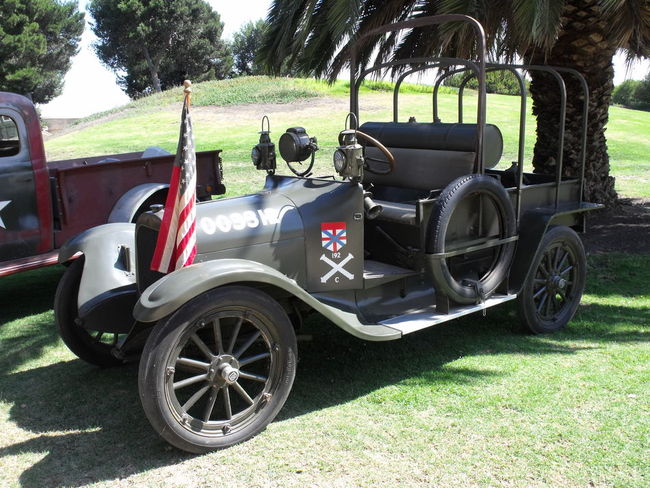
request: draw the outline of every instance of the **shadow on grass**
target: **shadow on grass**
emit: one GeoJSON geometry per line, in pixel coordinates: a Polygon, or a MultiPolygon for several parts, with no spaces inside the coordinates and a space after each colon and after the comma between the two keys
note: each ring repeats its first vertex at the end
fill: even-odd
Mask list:
{"type": "MultiPolygon", "coordinates": [[[[625,343],[647,342],[650,338],[648,307],[616,306],[596,303],[582,306],[573,326],[553,336],[532,336],[512,331],[519,324],[512,304],[490,311],[485,319],[475,315],[410,335],[399,341],[376,343],[357,340],[316,315],[309,319],[302,333],[313,336],[313,340],[300,343],[300,361],[293,391],[277,420],[287,419],[354,400],[388,385],[413,384],[430,386],[434,396],[436,387],[455,384],[468,385],[494,381],[502,373],[447,366],[460,357],[488,354],[569,355],[597,347],[604,342],[625,343]]],[[[140,405],[137,388],[137,365],[107,370],[98,370],[78,360],[58,363],[0,376],[0,390],[3,401],[12,404],[9,417],[18,427],[33,434],[32,438],[0,449],[0,458],[25,453],[47,453],[20,475],[20,484],[26,487],[57,486],[80,486],[95,482],[122,478],[158,467],[177,464],[191,457],[166,445],[149,426],[140,405]]],[[[0,361],[0,371],[7,371],[38,355],[41,348],[58,339],[50,322],[36,331],[14,332],[2,342],[4,351],[0,361]]],[[[633,259],[621,266],[601,258],[600,273],[618,277],[611,287],[600,280],[587,291],[596,296],[632,292],[638,284],[638,264],[633,259]]]]}
{"type": "Polygon", "coordinates": [[[137,389],[137,365],[133,364],[109,370],[99,370],[77,359],[13,374],[0,379],[3,400],[14,402],[9,416],[19,427],[37,435],[31,439],[0,449],[0,458],[25,453],[48,453],[20,475],[20,485],[25,487],[62,486],[80,486],[104,480],[118,479],[159,466],[177,463],[189,457],[166,446],[149,426],[140,406],[137,389]]]}
{"type": "MultiPolygon", "coordinates": [[[[188,456],[167,446],[150,427],[141,409],[137,388],[137,366],[133,364],[121,368],[100,370],[75,359],[0,377],[0,388],[4,401],[12,403],[10,419],[19,427],[35,434],[34,438],[0,449],[0,458],[28,452],[48,454],[20,475],[20,484],[26,487],[57,486],[80,486],[94,482],[122,478],[158,467],[172,465],[186,460],[188,456]]],[[[461,357],[485,354],[572,354],[591,347],[513,333],[511,329],[516,319],[507,307],[482,320],[477,315],[387,343],[374,343],[357,340],[317,316],[308,319],[304,332],[313,336],[313,340],[300,343],[300,360],[297,376],[290,398],[277,420],[291,418],[334,405],[346,403],[385,386],[405,382],[435,386],[451,384],[469,384],[492,381],[499,373],[462,368],[448,368],[447,364],[461,357]]]]}
{"type": "Polygon", "coordinates": [[[57,331],[53,321],[52,306],[57,285],[65,268],[58,266],[51,267],[0,278],[0,338],[2,345],[2,354],[0,354],[0,371],[13,370],[30,361],[41,356],[44,349],[54,344],[59,340],[57,331]]]}

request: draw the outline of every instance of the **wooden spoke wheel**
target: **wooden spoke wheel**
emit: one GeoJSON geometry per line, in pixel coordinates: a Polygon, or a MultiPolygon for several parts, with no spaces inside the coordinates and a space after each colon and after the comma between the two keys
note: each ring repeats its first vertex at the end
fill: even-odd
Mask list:
{"type": "Polygon", "coordinates": [[[78,298],[79,288],[83,272],[85,257],[81,256],[71,263],[58,284],[54,302],[54,309],[55,321],[62,339],[68,348],[81,359],[91,364],[102,367],[108,367],[123,364],[123,360],[116,357],[112,354],[112,350],[122,338],[121,334],[92,329],[92,324],[84,328],[78,321],[78,298]]]}
{"type": "Polygon", "coordinates": [[[544,236],[518,299],[520,315],[525,326],[533,333],[546,333],[561,329],[572,319],[578,307],[584,289],[586,276],[586,260],[584,248],[578,235],[570,227],[551,227],[544,236]]]}
{"type": "Polygon", "coordinates": [[[198,453],[229,446],[248,439],[260,432],[277,414],[287,398],[295,375],[296,355],[296,339],[291,323],[281,306],[266,294],[253,288],[234,286],[209,291],[189,302],[169,317],[158,324],[147,341],[140,364],[139,379],[140,396],[145,411],[152,425],[162,437],[178,448],[191,452],[198,453]]]}

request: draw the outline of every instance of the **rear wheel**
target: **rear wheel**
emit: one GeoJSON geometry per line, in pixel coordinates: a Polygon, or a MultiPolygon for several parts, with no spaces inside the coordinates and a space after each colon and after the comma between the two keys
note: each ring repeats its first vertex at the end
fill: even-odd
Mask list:
{"type": "Polygon", "coordinates": [[[108,367],[123,364],[123,360],[117,358],[110,352],[118,343],[120,336],[116,333],[82,327],[79,322],[78,315],[78,296],[80,284],[83,273],[85,257],[81,256],[71,263],[58,284],[54,302],[54,308],[55,322],[62,340],[73,353],[81,359],[91,364],[102,367],[108,367]]]}
{"type": "Polygon", "coordinates": [[[146,414],[154,429],[169,443],[188,452],[199,453],[230,446],[248,439],[260,432],[273,420],[286,401],[294,379],[296,364],[296,338],[289,319],[280,305],[265,293],[249,287],[231,286],[209,291],[192,300],[157,325],[148,340],[140,362],[139,379],[140,397],[146,414]]]}
{"type": "Polygon", "coordinates": [[[544,235],[523,287],[518,297],[518,310],[523,323],[529,331],[536,334],[553,332],[562,329],[573,317],[580,303],[586,280],[586,258],[583,245],[577,233],[568,227],[559,226],[552,228],[544,235]]]}

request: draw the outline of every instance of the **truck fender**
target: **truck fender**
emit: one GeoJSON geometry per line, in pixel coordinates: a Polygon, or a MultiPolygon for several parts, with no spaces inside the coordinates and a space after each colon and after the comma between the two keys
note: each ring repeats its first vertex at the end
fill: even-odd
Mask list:
{"type": "Polygon", "coordinates": [[[108,218],[108,223],[129,222],[133,222],[137,212],[148,199],[156,194],[160,194],[160,203],[164,203],[165,199],[165,195],[170,185],[163,183],[145,183],[132,188],[120,197],[114,206],[108,218]]]}
{"type": "Polygon", "coordinates": [[[69,240],[61,247],[59,254],[59,263],[65,264],[80,253],[85,256],[83,269],[78,296],[79,315],[83,315],[83,306],[90,307],[95,299],[113,290],[125,287],[134,286],[136,281],[135,272],[135,224],[125,223],[112,223],[92,228],[83,232],[69,240]]]}
{"type": "Polygon", "coordinates": [[[151,285],[143,292],[135,306],[133,314],[135,319],[140,322],[155,322],[167,316],[192,299],[213,288],[236,283],[256,283],[269,285],[282,289],[307,304],[346,331],[362,339],[380,341],[396,339],[401,337],[401,332],[386,326],[360,323],[356,314],[340,310],[319,301],[302,288],[293,280],[273,268],[257,262],[241,259],[218,259],[188,266],[167,275],[151,285]]]}

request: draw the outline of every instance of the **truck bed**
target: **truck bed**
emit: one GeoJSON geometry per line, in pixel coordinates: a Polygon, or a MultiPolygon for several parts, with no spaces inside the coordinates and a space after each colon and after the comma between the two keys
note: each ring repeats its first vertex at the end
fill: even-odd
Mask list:
{"type": "MultiPolygon", "coordinates": [[[[57,249],[69,238],[88,228],[105,223],[118,200],[131,189],[140,185],[150,183],[168,184],[175,155],[144,157],[142,152],[136,152],[48,162],[48,168],[53,198],[53,207],[55,232],[54,245],[57,249]]],[[[197,199],[202,200],[208,199],[213,195],[223,194],[225,190],[222,180],[220,150],[197,152],[197,199]]]]}

